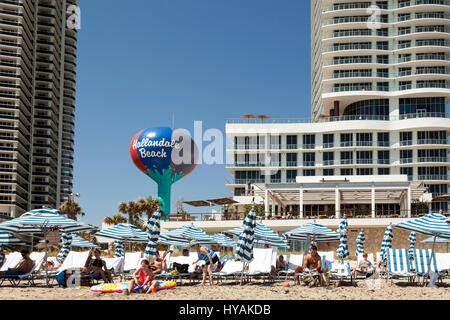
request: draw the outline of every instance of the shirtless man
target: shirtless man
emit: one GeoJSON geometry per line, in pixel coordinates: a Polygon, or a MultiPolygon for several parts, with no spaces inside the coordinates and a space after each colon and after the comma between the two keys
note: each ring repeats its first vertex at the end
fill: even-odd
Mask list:
{"type": "Polygon", "coordinates": [[[35,261],[30,258],[30,255],[28,250],[22,250],[21,252],[22,258],[23,258],[15,268],[10,268],[9,267],[7,271],[2,271],[1,270],[0,275],[13,276],[17,276],[29,273],[35,265],[35,261]]]}
{"type": "Polygon", "coordinates": [[[167,271],[167,267],[166,263],[165,256],[167,253],[167,251],[161,259],[160,256],[159,251],[157,251],[156,257],[157,257],[155,262],[151,264],[151,268],[154,274],[159,274],[163,271],[167,271]]]}
{"type": "MultiPolygon", "coordinates": [[[[322,273],[323,271],[321,267],[321,258],[318,254],[317,251],[317,247],[313,244],[310,249],[310,254],[305,257],[304,262],[304,267],[299,266],[295,268],[295,272],[296,274],[301,273],[303,273],[308,269],[312,272],[322,273]]],[[[296,276],[296,285],[300,285],[300,283],[299,276],[296,276]]]]}

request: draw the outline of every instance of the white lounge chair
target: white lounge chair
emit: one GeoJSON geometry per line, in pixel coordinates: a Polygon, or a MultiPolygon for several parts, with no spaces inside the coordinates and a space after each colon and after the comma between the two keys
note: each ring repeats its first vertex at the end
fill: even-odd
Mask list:
{"type": "Polygon", "coordinates": [[[110,271],[113,276],[119,276],[122,278],[124,267],[124,257],[116,257],[112,258],[101,258],[105,261],[107,269],[110,271]]]}
{"type": "Polygon", "coordinates": [[[0,271],[5,271],[9,269],[10,268],[15,268],[18,264],[22,258],[21,253],[19,252],[13,252],[7,255],[6,255],[4,264],[2,266],[0,269],[0,271]]]}
{"type": "Polygon", "coordinates": [[[273,249],[269,248],[270,249],[254,248],[253,251],[254,259],[249,263],[248,270],[244,271],[244,274],[247,278],[259,276],[263,277],[264,282],[266,277],[270,278],[271,270],[273,253],[273,249]]]}
{"type": "Polygon", "coordinates": [[[388,249],[387,254],[387,264],[388,268],[387,273],[387,280],[391,279],[391,283],[393,278],[393,277],[398,278],[407,278],[409,282],[413,282],[416,274],[411,271],[409,258],[408,249],[388,249]]]}
{"type": "Polygon", "coordinates": [[[448,273],[450,270],[450,253],[436,253],[436,258],[437,270],[441,273],[448,273]]]}
{"type": "Polygon", "coordinates": [[[128,253],[125,253],[124,262],[123,273],[123,278],[126,279],[127,277],[131,277],[131,276],[137,268],[139,268],[142,257],[142,253],[140,252],[132,252],[128,253]]]}
{"type": "Polygon", "coordinates": [[[328,262],[333,263],[335,260],[334,255],[334,251],[330,251],[326,252],[318,252],[318,255],[322,258],[322,262],[324,257],[328,262]]]}
{"type": "Polygon", "coordinates": [[[226,261],[221,271],[218,272],[214,272],[213,275],[217,277],[219,282],[224,278],[233,277],[235,278],[242,273],[243,269],[243,262],[239,261],[231,260],[227,260],[229,261],[226,261]]]}
{"type": "Polygon", "coordinates": [[[369,270],[365,271],[358,269],[358,267],[361,261],[363,261],[363,254],[359,253],[357,256],[357,263],[355,268],[356,270],[356,276],[362,276],[366,277],[374,272],[376,268],[376,265],[374,261],[374,257],[372,253],[369,253],[368,256],[367,260],[371,263],[372,266],[367,269],[369,270]]]}
{"type": "Polygon", "coordinates": [[[353,283],[354,285],[353,276],[353,275],[350,268],[350,263],[348,262],[334,262],[330,264],[329,274],[331,279],[336,279],[341,281],[349,279],[352,285],[353,283]]]}
{"type": "Polygon", "coordinates": [[[36,262],[35,263],[32,269],[28,273],[20,275],[14,276],[1,276],[0,279],[0,286],[5,280],[9,280],[9,281],[13,286],[17,287],[20,283],[20,282],[25,280],[29,282],[27,283],[32,286],[36,286],[35,282],[33,281],[35,280],[40,269],[44,259],[45,253],[33,252],[34,253],[30,254],[30,259],[34,260],[36,262]]]}
{"type": "Polygon", "coordinates": [[[413,262],[416,275],[422,277],[424,283],[429,277],[429,270],[428,265],[430,265],[431,272],[437,273],[438,279],[445,278],[445,274],[439,272],[438,268],[437,263],[436,255],[433,253],[431,249],[426,250],[422,249],[414,249],[414,262],[413,262]],[[429,259],[432,259],[431,264],[429,259]]]}

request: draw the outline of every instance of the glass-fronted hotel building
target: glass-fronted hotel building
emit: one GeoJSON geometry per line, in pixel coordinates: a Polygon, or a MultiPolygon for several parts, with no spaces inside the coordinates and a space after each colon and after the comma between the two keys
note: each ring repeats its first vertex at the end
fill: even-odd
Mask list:
{"type": "Polygon", "coordinates": [[[266,217],[277,216],[296,216],[302,218],[340,218],[344,213],[349,217],[367,217],[371,218],[390,217],[412,217],[432,211],[448,212],[448,161],[450,121],[446,112],[450,91],[448,87],[449,73],[449,2],[441,0],[339,1],[335,0],[311,0],[311,72],[311,119],[240,119],[227,121],[226,132],[232,144],[226,152],[234,161],[227,168],[233,177],[226,183],[236,200],[243,204],[250,203],[252,199],[265,204],[266,217]]]}

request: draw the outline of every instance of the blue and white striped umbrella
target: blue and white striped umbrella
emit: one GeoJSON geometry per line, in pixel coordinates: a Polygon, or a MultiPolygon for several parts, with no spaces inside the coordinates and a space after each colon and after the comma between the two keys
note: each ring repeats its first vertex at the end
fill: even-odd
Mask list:
{"type": "Polygon", "coordinates": [[[161,237],[165,240],[173,241],[178,242],[184,242],[192,240],[197,240],[200,244],[205,245],[217,244],[213,237],[207,235],[204,231],[199,228],[192,225],[186,225],[177,229],[161,234],[161,237]]]}
{"type": "Polygon", "coordinates": [[[73,234],[72,237],[72,242],[71,246],[74,247],[78,247],[95,248],[99,248],[99,246],[95,245],[95,244],[88,241],[75,234],[73,234]]]}
{"type": "Polygon", "coordinates": [[[243,232],[239,235],[238,244],[236,250],[236,255],[243,261],[248,263],[253,260],[253,251],[256,227],[256,211],[252,208],[245,218],[243,222],[243,232]]]}
{"type": "Polygon", "coordinates": [[[430,237],[420,242],[426,244],[439,243],[443,244],[444,243],[450,243],[450,238],[441,238],[437,237],[436,240],[437,241],[434,241],[434,237],[430,237]]]}
{"type": "MultiPolygon", "coordinates": [[[[264,244],[268,244],[272,246],[281,247],[288,247],[287,241],[274,231],[270,228],[263,224],[256,221],[256,226],[254,235],[257,241],[264,241],[264,244]]],[[[239,236],[244,232],[244,227],[239,227],[224,232],[239,236]]]]}
{"type": "Polygon", "coordinates": [[[0,246],[5,244],[12,245],[25,245],[27,244],[23,241],[7,233],[2,232],[1,234],[0,232],[0,246]]]}
{"type": "Polygon", "coordinates": [[[117,240],[122,240],[132,242],[148,242],[148,237],[146,233],[137,227],[133,225],[125,223],[121,224],[117,224],[102,230],[95,235],[97,236],[117,240]]]}
{"type": "Polygon", "coordinates": [[[364,253],[365,235],[364,230],[361,230],[356,239],[356,244],[357,248],[356,252],[356,256],[358,256],[358,254],[364,254],[364,253]]]}
{"type": "Polygon", "coordinates": [[[158,208],[152,215],[147,224],[148,243],[145,250],[144,255],[149,261],[151,263],[152,263],[157,260],[156,259],[157,244],[160,234],[160,211],[158,208]]]}
{"type": "Polygon", "coordinates": [[[166,237],[164,233],[160,234],[158,241],[159,244],[170,245],[181,247],[188,247],[189,245],[189,240],[185,239],[186,238],[179,237],[178,240],[174,240],[174,237],[172,236],[166,237]]]}
{"type": "Polygon", "coordinates": [[[218,244],[219,245],[225,247],[237,247],[237,242],[236,242],[232,239],[228,237],[222,233],[218,233],[213,235],[212,236],[218,244]]]}
{"type": "Polygon", "coordinates": [[[408,238],[409,243],[410,241],[410,246],[408,252],[409,257],[410,259],[414,257],[414,252],[416,240],[416,234],[415,232],[411,232],[408,238]]]}
{"type": "Polygon", "coordinates": [[[115,252],[114,257],[118,258],[126,256],[125,255],[125,241],[123,240],[115,240],[114,243],[115,248],[115,252]]]}
{"type": "Polygon", "coordinates": [[[348,245],[347,240],[348,226],[348,222],[346,217],[344,217],[341,221],[337,230],[340,236],[340,244],[337,250],[337,256],[342,260],[344,260],[349,257],[348,245]]]}
{"type": "Polygon", "coordinates": [[[72,238],[72,234],[68,233],[62,233],[61,236],[62,247],[59,253],[56,258],[59,264],[62,264],[66,258],[70,251],[71,246],[73,237],[72,238]]]}
{"type": "Polygon", "coordinates": [[[306,241],[309,235],[312,242],[331,242],[340,240],[339,234],[336,232],[322,225],[315,223],[308,223],[303,226],[292,230],[288,232],[284,233],[285,237],[290,240],[301,240],[306,241]]]}
{"type": "Polygon", "coordinates": [[[382,240],[381,251],[381,256],[382,260],[386,259],[387,257],[387,250],[391,248],[392,248],[393,234],[392,224],[390,224],[386,229],[382,240]]]}
{"type": "Polygon", "coordinates": [[[256,244],[267,245],[271,247],[285,248],[285,249],[289,248],[287,241],[283,240],[283,242],[278,241],[266,240],[259,239],[255,239],[254,243],[256,244]]]}
{"type": "Polygon", "coordinates": [[[441,238],[450,238],[450,227],[449,220],[444,216],[440,214],[434,213],[410,221],[404,222],[394,225],[394,227],[410,231],[412,231],[431,236],[437,236],[441,238]]]}
{"type": "Polygon", "coordinates": [[[28,212],[17,218],[1,223],[0,224],[0,231],[16,233],[43,233],[43,231],[49,228],[56,228],[65,233],[69,233],[89,230],[96,229],[93,227],[68,218],[60,211],[52,209],[37,209],[28,212]]]}

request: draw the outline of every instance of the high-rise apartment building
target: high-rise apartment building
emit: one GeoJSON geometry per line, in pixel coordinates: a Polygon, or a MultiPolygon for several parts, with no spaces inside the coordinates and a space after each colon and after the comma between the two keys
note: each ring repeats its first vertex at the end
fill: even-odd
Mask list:
{"type": "Polygon", "coordinates": [[[311,119],[228,120],[226,127],[227,134],[234,146],[226,151],[235,162],[227,167],[234,179],[226,184],[242,204],[252,200],[254,196],[265,203],[266,215],[295,213],[302,218],[339,218],[344,211],[350,217],[412,217],[431,211],[448,213],[448,162],[450,123],[446,108],[449,101],[450,13],[449,2],[442,0],[399,0],[377,1],[345,0],[311,0],[311,61],[311,119]]]}
{"type": "Polygon", "coordinates": [[[78,4],[78,0],[1,0],[0,5],[0,175],[0,217],[16,217],[28,210],[45,206],[54,208],[67,199],[72,190],[72,174],[73,168],[77,43],[77,30],[68,27],[67,21],[70,16],[73,6],[78,4]]]}

